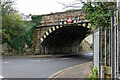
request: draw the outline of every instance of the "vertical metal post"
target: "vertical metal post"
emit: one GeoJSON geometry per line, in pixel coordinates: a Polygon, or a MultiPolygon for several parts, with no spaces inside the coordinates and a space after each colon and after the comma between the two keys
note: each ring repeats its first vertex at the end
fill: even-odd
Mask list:
{"type": "Polygon", "coordinates": [[[116,50],[117,48],[116,45],[117,47],[116,42],[116,36],[117,38],[116,33],[116,23],[117,25],[116,20],[116,12],[114,12],[114,78],[116,78],[116,61],[117,63],[116,58],[117,60],[116,55],[116,50]]]}
{"type": "Polygon", "coordinates": [[[113,30],[114,32],[113,28],[113,24],[114,20],[112,16],[111,19],[111,79],[114,78],[114,61],[113,63],[114,57],[114,48],[113,50],[114,46],[113,48],[114,44],[113,41],[114,43],[114,39],[113,35],[114,37],[113,33],[114,35],[113,30]]]}
{"type": "Polygon", "coordinates": [[[119,37],[118,28],[117,31],[117,78],[119,78],[119,37]]]}
{"type": "Polygon", "coordinates": [[[107,27],[105,27],[105,66],[107,66],[107,27]]]}
{"type": "Polygon", "coordinates": [[[109,66],[111,66],[111,28],[109,28],[109,66]]]}
{"type": "Polygon", "coordinates": [[[116,79],[116,26],[114,26],[114,76],[116,79]]]}
{"type": "Polygon", "coordinates": [[[118,7],[117,16],[117,24],[118,22],[117,27],[118,28],[117,30],[117,76],[119,79],[119,59],[120,61],[119,57],[120,59],[119,51],[120,47],[119,49],[119,41],[120,37],[119,39],[120,34],[119,36],[119,30],[118,29],[119,29],[120,25],[119,26],[120,22],[120,17],[119,19],[120,13],[120,3],[119,5],[120,0],[117,0],[117,9],[118,7]]]}
{"type": "Polygon", "coordinates": [[[94,49],[95,49],[94,46],[95,42],[94,44],[94,30],[92,35],[93,37],[93,68],[94,66],[94,52],[95,54],[94,49]]]}
{"type": "Polygon", "coordinates": [[[101,72],[102,60],[102,27],[99,27],[100,32],[99,30],[100,34],[99,38],[100,37],[99,39],[99,45],[100,43],[99,48],[100,52],[99,50],[100,54],[99,52],[99,59],[100,57],[99,61],[100,59],[99,68],[99,79],[101,76],[101,72]]]}

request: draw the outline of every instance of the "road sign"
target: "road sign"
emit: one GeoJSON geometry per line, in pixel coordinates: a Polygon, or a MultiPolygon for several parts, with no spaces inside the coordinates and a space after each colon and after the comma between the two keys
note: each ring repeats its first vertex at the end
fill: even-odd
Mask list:
{"type": "Polygon", "coordinates": [[[68,23],[71,23],[72,21],[72,19],[70,15],[67,20],[68,23]]]}

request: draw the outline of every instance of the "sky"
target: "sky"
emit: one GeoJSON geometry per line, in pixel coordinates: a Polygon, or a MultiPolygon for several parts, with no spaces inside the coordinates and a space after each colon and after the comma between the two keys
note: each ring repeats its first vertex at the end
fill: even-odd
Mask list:
{"type": "MultiPolygon", "coordinates": [[[[19,12],[20,13],[24,13],[25,15],[29,15],[30,14],[35,15],[48,14],[52,12],[61,12],[67,10],[72,8],[70,8],[62,9],[65,7],[61,4],[57,2],[59,2],[67,4],[71,3],[75,3],[74,2],[79,0],[15,0],[15,7],[19,12]]],[[[78,7],[77,9],[79,9],[78,7]]]]}

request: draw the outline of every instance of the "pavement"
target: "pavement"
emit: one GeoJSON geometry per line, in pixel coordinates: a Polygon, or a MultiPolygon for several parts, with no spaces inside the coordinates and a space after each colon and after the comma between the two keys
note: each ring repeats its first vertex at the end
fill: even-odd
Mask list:
{"type": "Polygon", "coordinates": [[[93,63],[91,60],[90,62],[88,62],[81,64],[70,67],[60,71],[48,77],[49,78],[89,78],[89,73],[91,70],[93,63]]]}
{"type": "MultiPolygon", "coordinates": [[[[85,78],[89,78],[90,74],[89,74],[91,70],[93,63],[94,62],[90,61],[82,64],[77,65],[67,68],[55,73],[47,78],[51,78],[50,79],[52,78],[54,80],[54,79],[65,78],[73,79],[76,78],[80,79],[85,78]]],[[[120,80],[120,75],[119,78],[120,80]]]]}

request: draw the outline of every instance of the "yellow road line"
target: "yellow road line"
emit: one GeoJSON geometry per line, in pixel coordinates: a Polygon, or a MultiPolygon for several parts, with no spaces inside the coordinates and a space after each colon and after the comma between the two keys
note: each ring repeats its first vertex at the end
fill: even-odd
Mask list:
{"type": "MultiPolygon", "coordinates": [[[[80,64],[78,65],[72,66],[62,70],[55,73],[48,77],[48,78],[57,78],[60,74],[61,73],[65,71],[74,67],[81,66],[84,64],[80,64]],[[58,74],[59,74],[59,75],[58,76],[58,74]]],[[[53,80],[54,80],[55,79],[53,79],[53,80]]]]}

